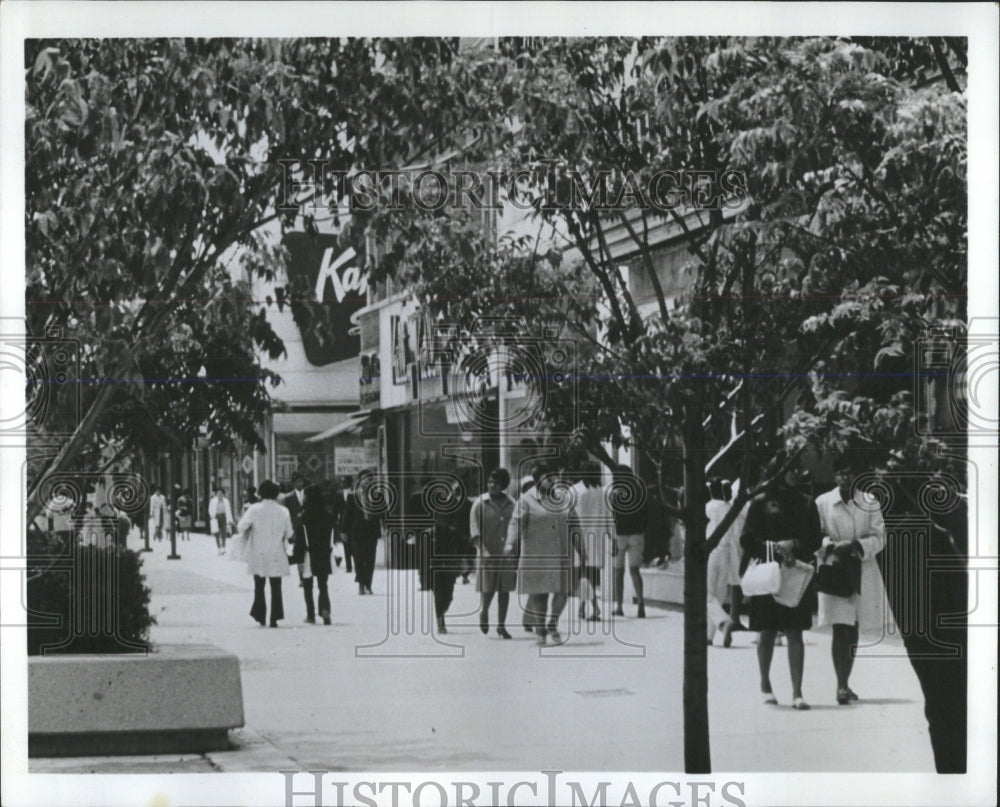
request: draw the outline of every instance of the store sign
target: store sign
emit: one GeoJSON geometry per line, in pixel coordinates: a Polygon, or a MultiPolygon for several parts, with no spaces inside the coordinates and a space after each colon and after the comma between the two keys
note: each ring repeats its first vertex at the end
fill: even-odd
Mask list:
{"type": "Polygon", "coordinates": [[[283,291],[301,335],[307,360],[313,365],[321,366],[359,355],[360,337],[351,335],[351,315],[367,303],[368,276],[359,265],[359,259],[353,248],[343,249],[337,243],[337,236],[326,234],[311,236],[301,231],[285,234],[282,242],[290,254],[287,268],[288,287],[283,291]]]}
{"type": "Polygon", "coordinates": [[[276,468],[277,476],[279,481],[286,481],[291,479],[299,470],[299,458],[297,454],[278,454],[276,460],[276,468]]]}
{"type": "Polygon", "coordinates": [[[410,369],[414,359],[414,353],[407,320],[395,314],[391,319],[392,371],[393,384],[398,385],[408,383],[410,379],[410,369]]]}
{"type": "Polygon", "coordinates": [[[334,450],[334,459],[336,475],[341,476],[347,475],[356,476],[362,470],[374,468],[376,464],[376,452],[373,445],[363,446],[337,446],[334,450]]]}
{"type": "Polygon", "coordinates": [[[362,355],[360,359],[359,402],[362,409],[378,408],[380,404],[380,389],[381,371],[380,362],[377,352],[370,352],[362,355]]]}

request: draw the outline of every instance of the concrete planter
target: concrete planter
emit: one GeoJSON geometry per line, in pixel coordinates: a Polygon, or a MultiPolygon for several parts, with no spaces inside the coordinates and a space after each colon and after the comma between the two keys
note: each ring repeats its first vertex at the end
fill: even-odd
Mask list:
{"type": "Polygon", "coordinates": [[[29,756],[80,756],[165,753],[195,753],[228,748],[228,730],[244,726],[242,691],[238,657],[212,645],[164,645],[146,654],[124,655],[74,655],[29,657],[29,756]]]}
{"type": "Polygon", "coordinates": [[[667,569],[641,569],[644,592],[644,598],[647,603],[659,606],[683,606],[684,602],[683,594],[684,590],[684,561],[674,563],[667,569]]]}

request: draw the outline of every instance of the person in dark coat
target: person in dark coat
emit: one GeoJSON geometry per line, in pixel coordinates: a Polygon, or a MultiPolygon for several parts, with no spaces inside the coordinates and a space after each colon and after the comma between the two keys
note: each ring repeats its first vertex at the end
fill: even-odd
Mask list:
{"type": "Polygon", "coordinates": [[[351,573],[353,569],[351,537],[346,531],[343,525],[343,518],[347,508],[347,502],[353,494],[353,478],[349,475],[344,475],[341,480],[340,487],[334,496],[332,503],[332,510],[337,532],[337,540],[342,544],[346,572],[351,573]]]}
{"type": "Polygon", "coordinates": [[[373,595],[371,586],[374,572],[377,544],[381,534],[379,517],[367,506],[365,488],[370,480],[371,472],[367,471],[359,474],[356,490],[348,497],[342,522],[344,531],[350,536],[356,576],[359,588],[359,595],[373,595]]]}
{"type": "MultiPolygon", "coordinates": [[[[278,500],[289,512],[292,522],[293,529],[297,531],[301,522],[301,515],[304,499],[305,479],[300,475],[296,474],[292,481],[292,489],[282,494],[278,500]]],[[[307,566],[300,562],[297,566],[300,580],[299,587],[305,589],[306,581],[311,575],[307,566]]]]}
{"type": "Polygon", "coordinates": [[[431,531],[427,526],[432,518],[424,499],[425,484],[421,481],[406,499],[406,518],[405,541],[407,559],[406,567],[417,567],[420,592],[432,589],[430,568],[431,564],[432,542],[431,531]]]}
{"type": "MultiPolygon", "coordinates": [[[[741,577],[752,559],[765,562],[768,542],[772,545],[774,557],[780,562],[792,564],[796,560],[811,562],[822,541],[820,520],[815,501],[795,489],[799,482],[799,470],[796,464],[773,480],[765,491],[751,501],[740,540],[744,552],[740,570],[741,577]]],[[[749,597],[750,630],[760,632],[757,647],[762,701],[767,704],[776,704],[769,676],[776,636],[780,630],[788,641],[788,655],[792,686],[793,709],[804,710],[810,708],[801,695],[804,663],[804,650],[802,631],[811,628],[812,616],[817,604],[815,585],[812,581],[798,606],[791,608],[778,604],[771,595],[749,597]]],[[[780,469],[783,459],[777,456],[768,467],[767,476],[772,477],[780,469]]]]}
{"type": "Polygon", "coordinates": [[[300,476],[296,476],[293,480],[293,490],[283,495],[280,499],[280,503],[288,509],[294,528],[299,526],[301,513],[304,502],[305,479],[300,476]]]}
{"type": "Polygon", "coordinates": [[[437,623],[439,633],[447,633],[444,617],[453,600],[456,579],[462,572],[470,541],[469,528],[471,504],[465,496],[462,487],[456,480],[451,486],[445,499],[441,502],[440,512],[435,513],[431,548],[430,573],[437,623]]]}
{"type": "Polygon", "coordinates": [[[325,625],[331,625],[330,606],[327,581],[332,570],[331,561],[333,520],[327,510],[325,500],[320,488],[314,484],[304,488],[303,503],[295,533],[292,562],[299,564],[304,571],[302,581],[307,613],[306,622],[315,623],[316,613],[313,602],[313,580],[315,579],[318,590],[318,611],[325,625]]]}

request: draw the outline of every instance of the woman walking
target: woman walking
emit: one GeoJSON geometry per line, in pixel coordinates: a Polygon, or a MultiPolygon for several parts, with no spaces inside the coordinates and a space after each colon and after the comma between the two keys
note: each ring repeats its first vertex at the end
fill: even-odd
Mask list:
{"type": "MultiPolygon", "coordinates": [[[[740,538],[746,518],[749,501],[743,508],[709,556],[708,563],[708,643],[712,644],[716,631],[721,631],[723,635],[723,647],[731,647],[733,631],[744,629],[739,617],[742,606],[742,592],[739,575],[742,553],[740,546],[740,538]],[[731,603],[728,615],[723,609],[727,599],[731,603]]],[[[706,537],[711,536],[718,525],[728,514],[733,496],[738,495],[739,479],[733,484],[729,497],[726,490],[727,484],[724,480],[714,479],[709,482],[710,500],[704,505],[708,523],[705,528],[706,537]]]]}
{"type": "Polygon", "coordinates": [[[614,540],[614,519],[608,504],[606,492],[602,484],[600,464],[590,462],[582,471],[580,480],[574,484],[575,506],[580,523],[588,564],[580,567],[581,578],[579,611],[578,615],[581,620],[600,621],[601,617],[597,591],[601,583],[601,567],[606,554],[605,546],[609,546],[614,540]],[[592,604],[590,617],[586,617],[587,594],[592,604]],[[582,584],[585,579],[590,586],[582,584]]]}
{"type": "Polygon", "coordinates": [[[238,523],[238,532],[247,535],[248,572],[254,576],[255,592],[250,614],[262,627],[265,623],[266,611],[265,592],[265,580],[270,584],[271,598],[269,626],[276,629],[278,621],[284,618],[281,585],[281,578],[289,575],[289,568],[286,544],[294,535],[289,511],[276,501],[279,491],[278,485],[268,479],[260,484],[259,493],[261,500],[249,506],[238,523]]]}
{"type": "Polygon", "coordinates": [[[837,487],[818,497],[816,502],[824,538],[820,558],[825,561],[832,555],[844,568],[853,568],[852,592],[844,596],[820,591],[817,627],[832,625],[832,659],[837,681],[836,701],[843,706],[859,698],[848,685],[861,630],[878,632],[884,628],[883,602],[886,596],[876,557],[885,547],[885,527],[879,504],[875,498],[856,488],[855,482],[859,472],[859,463],[851,455],[843,455],[834,462],[833,470],[837,487]]]}
{"type": "Polygon", "coordinates": [[[573,509],[554,492],[555,475],[547,472],[544,466],[537,465],[531,470],[535,485],[518,499],[509,526],[503,554],[510,556],[520,548],[518,575],[519,592],[527,595],[526,624],[535,630],[538,645],[544,645],[548,636],[555,645],[564,641],[558,631],[558,622],[570,592],[574,548],[579,553],[583,564],[587,563],[586,551],[580,538],[579,522],[573,509]]]}
{"type": "Polygon", "coordinates": [[[181,540],[190,540],[190,532],[192,525],[192,501],[189,488],[182,489],[176,501],[175,515],[177,520],[177,531],[181,540]]]}
{"type": "MultiPolygon", "coordinates": [[[[810,563],[821,542],[820,522],[815,502],[795,489],[798,482],[798,468],[793,466],[771,482],[766,490],[751,501],[741,539],[744,555],[741,565],[741,574],[753,559],[765,562],[769,543],[776,559],[782,563],[793,564],[797,559],[810,563]]],[[[777,632],[782,632],[787,640],[789,665],[792,687],[792,708],[805,711],[811,707],[803,700],[802,689],[804,654],[802,631],[811,627],[816,598],[814,582],[810,584],[798,606],[791,608],[777,603],[771,595],[749,597],[750,630],[760,632],[757,647],[762,703],[777,704],[769,676],[777,632]]],[[[775,458],[768,467],[767,476],[772,477],[780,469],[783,459],[775,458]]]]}
{"type": "Polygon", "coordinates": [[[479,551],[479,566],[477,576],[477,591],[481,594],[480,629],[485,636],[489,631],[489,609],[495,594],[498,605],[497,633],[503,640],[512,638],[506,627],[510,593],[517,588],[517,560],[511,557],[504,557],[503,552],[509,525],[514,509],[514,501],[505,493],[511,482],[509,471],[499,466],[490,473],[487,484],[487,492],[474,501],[470,513],[470,541],[479,551]]]}
{"type": "Polygon", "coordinates": [[[305,488],[299,526],[296,530],[292,561],[299,566],[307,613],[306,622],[314,625],[317,607],[325,625],[331,625],[330,604],[327,582],[332,570],[331,562],[333,519],[327,509],[325,499],[319,486],[311,484],[305,488]],[[313,600],[313,579],[318,589],[318,601],[315,607],[313,600]]]}

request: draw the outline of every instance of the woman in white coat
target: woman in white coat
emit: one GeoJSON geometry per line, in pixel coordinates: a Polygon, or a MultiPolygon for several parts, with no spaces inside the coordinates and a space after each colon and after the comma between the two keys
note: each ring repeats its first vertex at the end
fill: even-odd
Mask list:
{"type": "Polygon", "coordinates": [[[831,553],[844,558],[852,556],[860,558],[860,590],[847,597],[819,592],[817,626],[831,625],[833,631],[832,656],[837,682],[836,701],[843,706],[859,698],[848,685],[861,630],[870,632],[883,630],[885,593],[876,558],[885,546],[885,528],[879,504],[875,498],[855,488],[858,467],[850,457],[843,456],[834,463],[834,476],[838,487],[816,498],[824,538],[820,558],[831,553]]]}
{"type": "Polygon", "coordinates": [[[260,484],[258,492],[261,500],[251,505],[243,514],[238,524],[238,531],[248,536],[247,553],[248,572],[254,576],[255,594],[250,614],[262,627],[265,623],[266,610],[265,595],[265,578],[270,582],[271,600],[269,625],[273,628],[277,627],[277,622],[284,618],[281,585],[281,578],[289,575],[288,551],[287,543],[294,535],[289,511],[276,501],[279,491],[278,485],[268,479],[260,484]]]}

